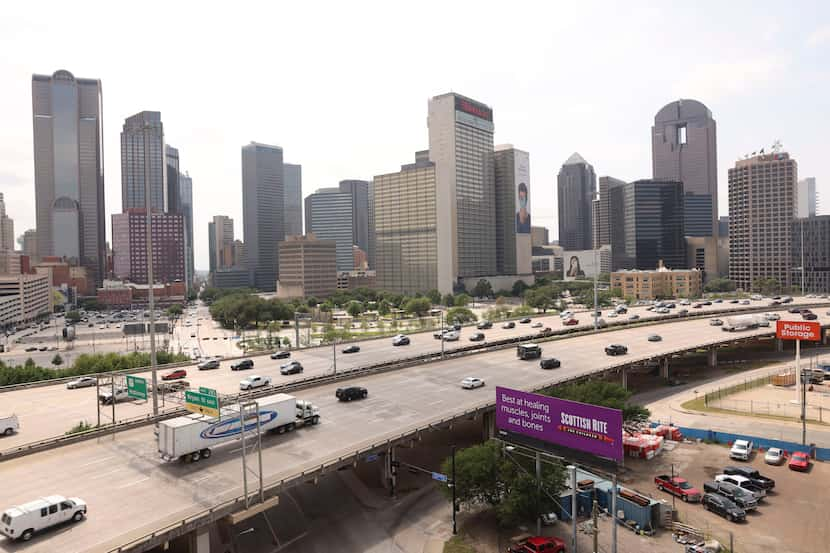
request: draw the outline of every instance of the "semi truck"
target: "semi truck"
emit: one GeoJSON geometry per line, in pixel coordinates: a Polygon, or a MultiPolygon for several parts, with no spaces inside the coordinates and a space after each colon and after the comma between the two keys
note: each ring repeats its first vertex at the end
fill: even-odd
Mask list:
{"type": "Polygon", "coordinates": [[[723,331],[733,332],[738,331],[757,329],[760,325],[759,317],[756,315],[747,314],[749,315],[741,315],[727,318],[721,327],[723,331]]]}
{"type": "MultiPolygon", "coordinates": [[[[196,413],[160,422],[157,435],[159,456],[166,461],[178,460],[194,462],[211,457],[213,447],[241,439],[242,424],[238,405],[222,407],[219,419],[196,413]]],[[[260,432],[286,433],[305,425],[315,425],[319,423],[320,417],[318,407],[310,402],[287,394],[277,394],[258,399],[260,432]]],[[[249,416],[245,421],[245,432],[255,431],[257,422],[255,417],[249,416]]]]}

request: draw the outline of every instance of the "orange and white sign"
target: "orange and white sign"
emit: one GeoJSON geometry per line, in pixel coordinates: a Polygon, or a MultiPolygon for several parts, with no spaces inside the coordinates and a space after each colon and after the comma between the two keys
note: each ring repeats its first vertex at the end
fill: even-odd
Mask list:
{"type": "Polygon", "coordinates": [[[790,321],[778,320],[776,326],[776,334],[777,338],[785,340],[796,340],[821,341],[821,326],[819,322],[799,321],[790,321]]]}

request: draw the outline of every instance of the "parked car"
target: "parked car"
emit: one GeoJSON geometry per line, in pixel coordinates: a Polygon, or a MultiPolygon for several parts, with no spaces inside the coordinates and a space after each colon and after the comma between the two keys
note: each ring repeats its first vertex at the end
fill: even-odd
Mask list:
{"type": "Polygon", "coordinates": [[[293,360],[288,363],[284,364],[280,366],[280,374],[285,375],[298,374],[303,372],[303,366],[299,361],[293,360]]]}
{"type": "Polygon", "coordinates": [[[563,320],[563,325],[567,326],[571,326],[578,325],[580,321],[572,317],[565,320],[563,320]]]}
{"type": "Polygon", "coordinates": [[[739,439],[734,442],[730,452],[730,458],[738,460],[749,461],[753,450],[753,443],[747,440],[739,439]]]}
{"type": "Polygon", "coordinates": [[[566,549],[565,542],[560,538],[552,536],[548,537],[537,536],[533,536],[522,540],[512,545],[507,548],[507,553],[565,553],[566,549]]]}
{"type": "Polygon", "coordinates": [[[715,476],[715,480],[718,482],[723,482],[732,484],[750,492],[759,501],[766,496],[766,490],[758,485],[752,483],[751,479],[738,475],[734,475],[720,474],[715,476]]]}
{"type": "Polygon", "coordinates": [[[73,380],[67,382],[66,387],[68,389],[72,389],[96,386],[97,382],[97,378],[89,376],[83,376],[73,380]]]}
{"type": "Polygon", "coordinates": [[[410,345],[410,339],[408,336],[404,335],[398,335],[393,338],[392,345],[395,346],[399,346],[410,345]]]}
{"type": "Polygon", "coordinates": [[[476,377],[465,377],[461,382],[461,387],[464,389],[473,389],[485,386],[484,380],[476,377]]]}
{"type": "Polygon", "coordinates": [[[492,328],[493,325],[491,321],[487,320],[481,320],[476,326],[477,329],[482,330],[488,329],[492,328]]]}
{"type": "Polygon", "coordinates": [[[664,491],[676,496],[687,502],[699,502],[702,495],[700,491],[694,487],[684,478],[677,476],[672,477],[668,475],[659,475],[654,478],[654,481],[660,491],[664,491]]]}
{"type": "Polygon", "coordinates": [[[723,474],[728,475],[734,475],[741,476],[750,480],[751,483],[765,490],[773,489],[775,486],[775,481],[772,479],[762,475],[759,471],[750,466],[741,465],[743,466],[726,466],[723,470],[723,474]]]}
{"type": "Polygon", "coordinates": [[[40,498],[31,502],[9,508],[2,513],[0,532],[12,540],[29,541],[35,533],[69,521],[79,522],[84,519],[87,513],[87,505],[85,501],[76,497],[67,498],[57,495],[53,495],[40,498]]]}
{"type": "Polygon", "coordinates": [[[561,363],[559,359],[553,358],[544,358],[540,360],[540,367],[543,369],[552,369],[561,368],[561,363]]]}
{"type": "Polygon", "coordinates": [[[509,322],[505,322],[502,326],[502,329],[511,329],[515,328],[515,322],[513,321],[507,321],[509,322]]]}
{"type": "Polygon", "coordinates": [[[250,359],[243,359],[231,365],[231,370],[235,371],[253,369],[254,367],[254,361],[250,359]]]}
{"type": "Polygon", "coordinates": [[[216,369],[220,368],[220,363],[219,359],[214,358],[208,359],[203,361],[197,365],[198,370],[205,370],[216,369]]]}
{"type": "Polygon", "coordinates": [[[647,340],[651,342],[658,342],[662,341],[662,337],[660,335],[656,334],[652,334],[648,336],[647,340]]]}
{"type": "Polygon", "coordinates": [[[702,500],[702,505],[705,510],[713,512],[725,518],[731,522],[739,522],[745,520],[746,516],[746,511],[741,508],[729,499],[716,493],[705,493],[702,500]]]}
{"type": "Polygon", "coordinates": [[[469,341],[475,342],[480,341],[484,341],[485,337],[484,333],[479,332],[475,332],[469,337],[469,341]]]}
{"type": "Polygon", "coordinates": [[[765,454],[764,460],[766,464],[773,465],[778,465],[782,464],[785,460],[785,453],[782,449],[778,448],[769,448],[765,454]]]}
{"type": "Polygon", "coordinates": [[[610,356],[614,356],[627,354],[627,347],[623,345],[619,344],[611,344],[605,347],[605,353],[610,356]]]}
{"type": "Polygon", "coordinates": [[[368,395],[368,391],[366,388],[357,386],[350,386],[352,387],[340,388],[337,389],[335,395],[339,401],[350,401],[358,399],[365,399],[368,395]]]}
{"type": "Polygon", "coordinates": [[[709,321],[709,325],[712,326],[721,326],[724,324],[722,320],[715,318],[717,319],[712,319],[709,321]]]}
{"type": "Polygon", "coordinates": [[[269,385],[271,384],[272,380],[270,376],[264,376],[252,375],[240,381],[239,387],[241,391],[251,390],[269,385]]]}
{"type": "Polygon", "coordinates": [[[272,353],[270,356],[271,359],[274,360],[289,358],[291,356],[291,352],[282,350],[272,353]]]}
{"type": "Polygon", "coordinates": [[[360,352],[360,346],[356,345],[357,344],[353,344],[349,346],[348,346],[342,350],[342,353],[346,354],[350,354],[360,352]]]}
{"type": "Polygon", "coordinates": [[[799,471],[805,471],[809,470],[810,466],[810,458],[808,453],[802,452],[794,452],[790,455],[790,459],[788,463],[788,467],[792,470],[799,471]]]}
{"type": "Polygon", "coordinates": [[[753,492],[743,489],[733,484],[715,481],[704,482],[704,491],[708,493],[716,493],[729,499],[734,502],[738,506],[746,511],[756,509],[758,501],[753,492]]]}
{"type": "Polygon", "coordinates": [[[166,381],[182,379],[186,377],[187,373],[185,369],[176,369],[162,376],[162,380],[166,381]]]}

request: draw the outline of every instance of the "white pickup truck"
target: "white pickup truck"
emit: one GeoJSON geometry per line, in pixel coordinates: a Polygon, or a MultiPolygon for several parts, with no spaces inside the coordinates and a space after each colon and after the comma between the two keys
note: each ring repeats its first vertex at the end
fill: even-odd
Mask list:
{"type": "Polygon", "coordinates": [[[19,421],[16,415],[13,414],[8,416],[0,416],[0,434],[7,436],[11,435],[19,430],[19,421]]]}
{"type": "MultiPolygon", "coordinates": [[[[113,391],[109,388],[102,388],[99,394],[99,400],[101,404],[109,405],[113,403],[113,391]]],[[[115,403],[129,400],[130,398],[126,387],[116,387],[114,391],[114,399],[115,403]]]]}
{"type": "Polygon", "coordinates": [[[265,376],[252,375],[242,380],[241,379],[239,386],[241,391],[246,391],[265,386],[270,385],[272,381],[271,377],[265,376]]]}

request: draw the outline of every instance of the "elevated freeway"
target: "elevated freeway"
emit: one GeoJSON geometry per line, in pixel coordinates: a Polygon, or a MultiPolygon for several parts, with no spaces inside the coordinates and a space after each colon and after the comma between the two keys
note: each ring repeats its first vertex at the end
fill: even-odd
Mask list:
{"type": "MultiPolygon", "coordinates": [[[[599,334],[585,334],[543,343],[544,355],[560,358],[563,368],[552,371],[540,370],[538,362],[517,360],[513,349],[463,357],[355,379],[354,383],[369,388],[368,400],[339,404],[334,397],[334,385],[321,385],[305,390],[297,395],[319,404],[323,419],[320,425],[285,435],[264,437],[262,450],[265,484],[273,493],[359,459],[362,455],[392,446],[434,426],[493,408],[496,385],[532,390],[609,370],[621,370],[621,366],[703,347],[710,347],[774,333],[774,327],[728,334],[704,319],[678,321],[657,326],[630,327],[599,334]],[[609,341],[628,345],[629,354],[621,357],[607,357],[602,350],[609,341]],[[468,375],[485,379],[487,386],[474,390],[462,390],[458,382],[468,375]],[[648,342],[647,335],[658,332],[664,340],[648,342]]],[[[235,444],[216,449],[212,458],[194,464],[164,463],[158,458],[153,429],[149,426],[0,463],[4,504],[18,504],[38,496],[57,494],[83,497],[89,504],[89,520],[35,537],[25,546],[0,539],[0,552],[31,552],[76,551],[81,552],[144,551],[168,539],[210,523],[241,507],[234,499],[242,495],[240,451],[235,444]]],[[[818,321],[827,326],[830,319],[822,310],[818,321]]],[[[800,320],[800,316],[781,313],[782,320],[800,320]]]]}

